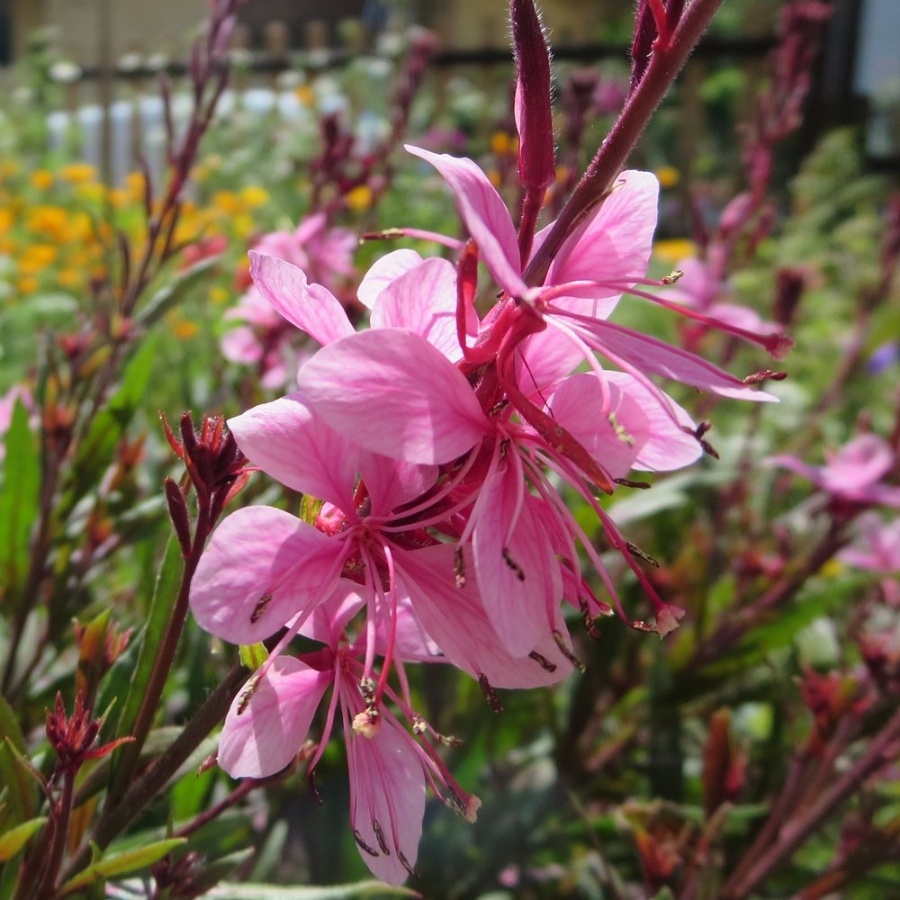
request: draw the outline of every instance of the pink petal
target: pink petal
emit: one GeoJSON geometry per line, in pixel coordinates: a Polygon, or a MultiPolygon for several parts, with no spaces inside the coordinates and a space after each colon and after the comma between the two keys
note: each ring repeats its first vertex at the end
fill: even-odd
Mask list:
{"type": "MultiPolygon", "coordinates": [[[[425,806],[425,775],[412,738],[404,733],[390,719],[384,718],[377,734],[370,738],[345,728],[350,786],[350,813],[351,823],[361,857],[373,874],[387,884],[400,885],[407,879],[416,861],[425,806]]],[[[357,694],[356,685],[352,684],[345,689],[357,694]]]]}
{"type": "Polygon", "coordinates": [[[596,349],[603,354],[609,349],[611,359],[617,357],[638,371],[658,375],[730,398],[766,402],[778,402],[778,398],[748,385],[701,358],[681,349],[607,321],[593,321],[586,323],[579,317],[574,317],[598,339],[596,349]]]}
{"type": "MultiPolygon", "coordinates": [[[[638,402],[608,378],[603,385],[594,373],[581,373],[567,378],[552,396],[548,405],[553,418],[575,438],[611,478],[625,477],[648,439],[650,428],[648,419],[638,402]]],[[[654,397],[651,402],[658,406],[654,397]]]]}
{"type": "Polygon", "coordinates": [[[516,231],[504,202],[483,171],[470,159],[452,157],[446,154],[438,154],[406,144],[407,151],[433,165],[449,185],[454,195],[459,213],[484,262],[499,286],[515,297],[524,296],[528,290],[521,278],[516,231]]]}
{"type": "Polygon", "coordinates": [[[549,630],[548,611],[560,597],[562,590],[558,572],[558,562],[539,523],[532,514],[520,467],[501,464],[503,469],[484,482],[473,516],[478,516],[473,535],[475,572],[483,604],[494,629],[504,647],[515,657],[525,657],[549,630]]]}
{"type": "Polygon", "coordinates": [[[457,282],[455,267],[447,260],[437,257],[426,260],[394,280],[380,293],[373,309],[370,323],[372,328],[404,328],[419,334],[454,363],[463,357],[456,331],[457,282]]]}
{"type": "Polygon", "coordinates": [[[250,251],[251,275],[258,289],[286,319],[306,333],[319,343],[325,345],[354,332],[353,328],[343,307],[330,291],[320,285],[309,283],[303,270],[283,260],[250,251]]]}
{"type": "Polygon", "coordinates": [[[516,349],[516,382],[522,392],[538,405],[543,406],[548,392],[554,388],[556,383],[570,374],[583,360],[583,353],[574,342],[556,328],[546,328],[541,331],[528,336],[516,349]]]}
{"type": "Polygon", "coordinates": [[[438,471],[436,467],[409,463],[366,451],[360,451],[360,471],[371,500],[371,516],[386,516],[399,507],[415,499],[434,484],[438,471]]]}
{"type": "Polygon", "coordinates": [[[625,391],[638,405],[647,422],[646,441],[640,448],[632,468],[647,471],[670,471],[687,466],[697,460],[704,452],[698,440],[683,429],[695,430],[695,424],[686,411],[672,399],[668,400],[668,412],[663,408],[655,395],[635,377],[627,373],[612,371],[606,371],[605,378],[625,391]],[[670,413],[674,413],[677,423],[673,421],[670,413]]]}
{"type": "Polygon", "coordinates": [[[492,686],[499,688],[520,688],[544,686],[558,682],[568,676],[572,670],[571,664],[558,649],[552,637],[542,639],[537,648],[550,664],[549,670],[528,656],[516,657],[510,654],[495,632],[486,613],[479,593],[471,548],[463,548],[465,582],[458,586],[456,578],[455,545],[439,545],[396,555],[401,581],[409,595],[417,618],[451,663],[476,678],[484,676],[492,686]]]}
{"type": "Polygon", "coordinates": [[[252,463],[283,484],[295,490],[332,503],[347,512],[351,511],[360,451],[358,447],[326,425],[308,405],[302,393],[294,393],[271,402],[259,405],[227,422],[239,446],[252,463]]]}
{"type": "Polygon", "coordinates": [[[214,533],[200,561],[191,586],[190,604],[197,622],[207,631],[233,644],[251,644],[267,638],[309,606],[327,598],[335,587],[343,561],[343,545],[283,511],[268,506],[242,508],[226,517],[214,533]]]}
{"type": "Polygon", "coordinates": [[[233,701],[225,720],[218,751],[218,763],[230,776],[261,778],[277,773],[291,762],[305,739],[323,695],[333,677],[333,673],[313,670],[294,657],[278,657],[260,680],[248,703],[243,690],[233,701]]]}
{"type": "Polygon", "coordinates": [[[410,249],[399,249],[389,253],[375,261],[364,276],[359,286],[357,294],[359,301],[371,310],[382,291],[395,280],[422,263],[423,259],[419,253],[410,249]]]}
{"type": "MultiPolygon", "coordinates": [[[[581,280],[596,280],[629,281],[644,275],[648,265],[657,218],[658,198],[658,182],[652,173],[631,170],[622,173],[617,184],[596,213],[582,228],[567,238],[550,268],[545,283],[549,285],[581,280]]],[[[620,291],[598,288],[593,296],[600,297],[620,293],[620,291]]]]}
{"type": "Polygon", "coordinates": [[[398,329],[378,329],[357,333],[321,349],[299,372],[298,382],[308,402],[330,426],[371,451],[412,463],[439,464],[451,461],[469,449],[486,433],[488,424],[468,381],[441,353],[416,334],[398,329]]]}

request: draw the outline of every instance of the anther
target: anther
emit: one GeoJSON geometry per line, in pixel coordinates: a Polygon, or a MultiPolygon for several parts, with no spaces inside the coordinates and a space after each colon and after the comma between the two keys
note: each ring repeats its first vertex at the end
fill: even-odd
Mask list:
{"type": "Polygon", "coordinates": [[[568,660],[578,671],[582,672],[586,671],[586,667],[584,663],[576,657],[565,641],[565,639],[561,632],[554,630],[553,635],[555,641],[559,649],[568,660]]]}
{"type": "Polygon", "coordinates": [[[486,676],[483,673],[479,675],[478,683],[481,690],[493,712],[498,714],[502,712],[503,708],[499,698],[490,684],[486,676]]]}
{"type": "Polygon", "coordinates": [[[626,542],[626,546],[629,552],[655,568],[660,568],[659,564],[657,560],[648,554],[636,545],[630,542],[626,542]]]}
{"type": "Polygon", "coordinates": [[[262,596],[257,603],[252,612],[250,618],[251,625],[259,621],[273,597],[272,593],[266,592],[262,596]]]}
{"type": "Polygon", "coordinates": [[[551,673],[556,671],[557,666],[542,655],[536,651],[532,651],[527,655],[533,660],[539,664],[544,670],[551,673]]]}
{"type": "Polygon", "coordinates": [[[521,567],[514,561],[508,549],[504,547],[502,552],[503,558],[507,565],[514,573],[516,577],[519,581],[525,581],[525,574],[521,567]]]}
{"type": "Polygon", "coordinates": [[[358,830],[354,829],[352,833],[357,844],[364,852],[371,856],[376,858],[380,855],[378,851],[371,847],[363,838],[358,830]]]}

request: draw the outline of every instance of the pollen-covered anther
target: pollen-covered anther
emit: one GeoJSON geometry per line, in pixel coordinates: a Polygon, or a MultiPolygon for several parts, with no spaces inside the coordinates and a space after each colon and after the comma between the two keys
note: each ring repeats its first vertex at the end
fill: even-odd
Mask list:
{"type": "Polygon", "coordinates": [[[531,651],[528,656],[537,663],[546,671],[551,673],[556,671],[557,666],[541,654],[536,651],[531,651]]]}
{"type": "Polygon", "coordinates": [[[466,799],[451,789],[443,800],[447,807],[470,823],[474,823],[477,819],[477,814],[482,804],[480,798],[474,795],[469,795],[466,799]]]}
{"type": "Polygon", "coordinates": [[[629,552],[655,568],[659,568],[659,562],[636,545],[630,542],[626,542],[626,546],[629,552]]]}
{"type": "Polygon", "coordinates": [[[508,549],[504,547],[502,552],[504,561],[513,572],[519,581],[525,581],[525,574],[522,568],[515,561],[512,557],[508,549]]]}
{"type": "Polygon", "coordinates": [[[454,553],[454,575],[455,585],[458,589],[462,589],[466,584],[465,562],[463,552],[461,546],[456,546],[454,553]]]}
{"type": "Polygon", "coordinates": [[[352,727],[355,732],[367,738],[371,739],[375,737],[380,730],[381,724],[381,718],[377,708],[371,707],[358,714],[353,718],[352,727]]]}
{"type": "Polygon", "coordinates": [[[675,269],[669,274],[663,277],[660,281],[665,285],[671,285],[677,283],[682,278],[684,274],[683,270],[675,269]]]}
{"type": "Polygon", "coordinates": [[[586,671],[586,666],[574,653],[567,643],[563,634],[557,630],[553,630],[553,637],[560,651],[578,671],[582,672],[586,671]]]}
{"type": "Polygon", "coordinates": [[[617,439],[629,446],[633,446],[635,442],[633,437],[621,423],[619,423],[614,413],[610,412],[607,416],[609,422],[617,439]]]}
{"type": "Polygon", "coordinates": [[[413,716],[412,727],[413,734],[420,735],[425,734],[429,729],[428,723],[420,716],[417,714],[413,716]]]}
{"type": "Polygon", "coordinates": [[[787,372],[778,371],[774,371],[766,369],[752,374],[743,379],[743,383],[747,385],[756,385],[768,380],[777,381],[782,381],[788,377],[787,372]]]}
{"type": "Polygon", "coordinates": [[[377,685],[373,678],[365,676],[359,681],[359,687],[360,693],[367,705],[371,705],[374,701],[377,685]]]}
{"type": "Polygon", "coordinates": [[[485,675],[483,673],[479,675],[478,683],[481,690],[493,712],[500,714],[504,710],[499,698],[485,675]]]}
{"type": "Polygon", "coordinates": [[[587,598],[583,596],[579,596],[579,606],[585,630],[592,639],[597,640],[602,636],[599,630],[596,626],[597,619],[592,613],[587,598]]]}
{"type": "Polygon", "coordinates": [[[258,689],[260,682],[259,677],[253,676],[246,684],[241,694],[237,709],[237,714],[240,715],[246,711],[253,696],[258,689]]]}

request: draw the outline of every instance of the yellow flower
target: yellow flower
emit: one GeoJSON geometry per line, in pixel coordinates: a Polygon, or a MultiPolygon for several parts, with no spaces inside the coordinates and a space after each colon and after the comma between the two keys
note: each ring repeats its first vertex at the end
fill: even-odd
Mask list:
{"type": "Polygon", "coordinates": [[[4,208],[0,208],[0,234],[4,234],[11,230],[15,222],[15,218],[11,211],[4,208]]]}
{"type": "Polygon", "coordinates": [[[698,250],[697,246],[693,241],[683,238],[656,241],[653,246],[653,255],[661,261],[674,264],[687,257],[696,257],[698,250]]]}
{"type": "Polygon", "coordinates": [[[81,274],[78,270],[71,268],[64,268],[58,272],[57,279],[60,286],[71,290],[78,288],[82,285],[82,278],[81,274]]]}
{"type": "Polygon", "coordinates": [[[677,169],[671,166],[663,166],[656,170],[656,176],[660,184],[661,188],[666,189],[672,188],[678,184],[680,180],[680,174],[677,169]]]}
{"type": "Polygon", "coordinates": [[[44,169],[38,169],[31,173],[31,183],[37,190],[46,191],[52,186],[54,179],[53,173],[44,169]]]}
{"type": "Polygon", "coordinates": [[[248,207],[252,209],[262,206],[269,202],[270,196],[268,192],[263,188],[259,186],[251,186],[244,187],[241,191],[240,196],[241,201],[248,207]]]}
{"type": "Polygon", "coordinates": [[[56,246],[47,244],[34,244],[25,247],[20,256],[18,262],[19,271],[23,276],[36,275],[55,261],[58,255],[58,250],[56,246]]]}
{"type": "Polygon", "coordinates": [[[372,193],[371,188],[367,185],[360,185],[349,192],[345,197],[347,205],[351,210],[359,212],[367,209],[371,206],[372,200],[372,193]]]}
{"type": "Polygon", "coordinates": [[[228,191],[218,191],[213,195],[212,202],[214,207],[218,210],[229,215],[234,215],[239,211],[240,203],[238,196],[234,192],[228,191]]]}
{"type": "Polygon", "coordinates": [[[31,276],[26,276],[18,279],[16,285],[18,292],[23,295],[29,295],[35,293],[39,288],[39,283],[37,279],[31,276]]]}
{"type": "Polygon", "coordinates": [[[125,181],[125,189],[128,193],[134,202],[143,202],[145,191],[145,180],[144,175],[140,172],[132,172],[127,175],[125,181]]]}
{"type": "Polygon", "coordinates": [[[296,88],[295,89],[294,93],[299,103],[305,106],[312,106],[315,101],[315,94],[312,88],[308,85],[301,85],[296,88]]]}
{"type": "Polygon", "coordinates": [[[185,320],[180,320],[174,324],[173,331],[176,337],[181,340],[185,340],[193,338],[199,333],[199,328],[197,324],[193,322],[185,320]]]}
{"type": "Polygon", "coordinates": [[[239,238],[247,238],[253,233],[255,226],[255,221],[252,216],[245,212],[234,215],[231,224],[231,230],[233,235],[239,238]]]}
{"type": "Polygon", "coordinates": [[[25,224],[26,230],[55,240],[62,241],[66,236],[68,220],[68,212],[64,207],[49,205],[40,205],[32,208],[25,224]]]}
{"type": "Polygon", "coordinates": [[[498,155],[500,155],[516,152],[515,141],[507,132],[498,131],[493,133],[490,139],[490,147],[492,152],[498,155]]]}
{"type": "Polygon", "coordinates": [[[106,191],[105,186],[99,183],[86,181],[75,185],[76,194],[79,198],[90,201],[100,201],[105,197],[106,191]]]}
{"type": "Polygon", "coordinates": [[[62,167],[59,172],[60,178],[73,184],[81,184],[96,181],[98,177],[97,169],[93,166],[87,163],[72,163],[62,167]]]}
{"type": "Polygon", "coordinates": [[[219,285],[215,285],[210,288],[209,295],[210,301],[215,304],[221,305],[227,302],[231,299],[231,293],[225,288],[219,285]]]}

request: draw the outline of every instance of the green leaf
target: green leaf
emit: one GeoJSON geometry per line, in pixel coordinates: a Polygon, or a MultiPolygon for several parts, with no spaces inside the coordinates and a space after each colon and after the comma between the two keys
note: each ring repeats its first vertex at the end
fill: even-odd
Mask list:
{"type": "Polygon", "coordinates": [[[213,256],[202,260],[169,281],[147,301],[135,318],[136,323],[143,327],[148,327],[156,322],[170,309],[179,303],[185,295],[204,279],[207,274],[219,261],[219,256],[213,256]]]}
{"type": "Polygon", "coordinates": [[[0,836],[0,863],[6,862],[18,853],[33,834],[37,831],[49,820],[45,817],[39,817],[27,821],[9,830],[0,836]]]}
{"type": "MultiPolygon", "coordinates": [[[[179,543],[174,536],[170,536],[157,578],[146,625],[143,631],[140,649],[126,698],[119,717],[116,734],[123,737],[132,734],[157,656],[158,650],[172,613],[178,594],[183,568],[183,561],[179,543]]],[[[113,784],[119,779],[118,762],[121,758],[121,751],[117,751],[116,760],[113,764],[113,784]]]]}
{"type": "Polygon", "coordinates": [[[14,712],[5,699],[0,694],[0,783],[4,790],[6,804],[0,811],[0,828],[9,823],[14,826],[23,823],[35,813],[35,794],[34,787],[16,760],[16,755],[24,755],[26,748],[25,741],[14,712]]]}
{"type": "Polygon", "coordinates": [[[116,854],[94,862],[63,885],[60,890],[60,895],[65,895],[101,879],[122,875],[151,865],[166,855],[173,849],[186,843],[188,838],[172,838],[147,845],[139,849],[116,854]]]}
{"type": "Polygon", "coordinates": [[[0,483],[0,576],[5,604],[18,604],[18,593],[28,568],[30,534],[38,514],[40,483],[40,465],[36,439],[29,423],[29,415],[21,400],[16,400],[9,428],[6,432],[3,477],[0,483]]]}
{"type": "Polygon", "coordinates": [[[325,886],[285,887],[263,884],[233,883],[221,883],[204,896],[223,900],[350,900],[362,897],[416,897],[421,895],[409,888],[389,886],[381,882],[367,881],[349,885],[325,886]]]}

